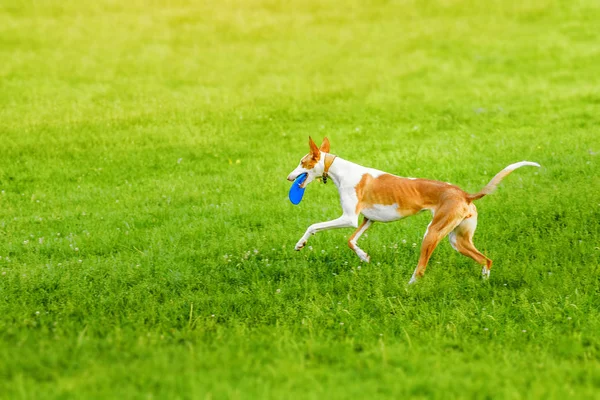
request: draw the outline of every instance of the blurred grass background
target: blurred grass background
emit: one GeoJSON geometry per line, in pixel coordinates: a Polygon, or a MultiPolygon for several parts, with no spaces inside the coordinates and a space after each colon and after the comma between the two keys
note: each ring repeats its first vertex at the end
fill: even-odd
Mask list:
{"type": "Polygon", "coordinates": [[[348,1],[228,1],[222,2],[0,1],[0,354],[1,398],[346,398],[352,396],[435,398],[594,398],[600,386],[599,239],[599,126],[600,5],[594,1],[348,1]],[[542,170],[523,169],[510,176],[495,194],[479,201],[480,224],[474,241],[495,262],[490,283],[481,283],[478,265],[454,252],[445,241],[435,252],[424,280],[417,287],[405,287],[418,258],[418,247],[429,216],[423,215],[391,225],[376,224],[360,242],[373,261],[363,266],[345,244],[351,230],[320,233],[301,254],[291,250],[308,225],[339,216],[339,203],[333,185],[311,185],[298,208],[287,202],[287,175],[307,151],[307,136],[330,138],[334,155],[400,175],[440,179],[476,192],[503,166],[525,159],[542,163],[542,170]]]}

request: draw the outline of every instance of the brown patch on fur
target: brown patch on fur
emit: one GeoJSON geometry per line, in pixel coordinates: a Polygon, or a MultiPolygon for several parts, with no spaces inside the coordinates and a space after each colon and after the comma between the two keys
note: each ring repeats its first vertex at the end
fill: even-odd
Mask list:
{"type": "Polygon", "coordinates": [[[320,157],[315,158],[312,154],[308,153],[305,157],[302,158],[301,162],[301,166],[306,169],[309,170],[313,168],[318,162],[320,157]]]}
{"type": "Polygon", "coordinates": [[[413,215],[424,209],[437,209],[441,204],[454,201],[465,202],[467,194],[456,186],[442,182],[424,179],[411,179],[385,174],[375,178],[369,174],[364,174],[355,189],[358,200],[356,210],[357,214],[363,209],[378,205],[398,205],[398,213],[403,216],[413,215]]]}

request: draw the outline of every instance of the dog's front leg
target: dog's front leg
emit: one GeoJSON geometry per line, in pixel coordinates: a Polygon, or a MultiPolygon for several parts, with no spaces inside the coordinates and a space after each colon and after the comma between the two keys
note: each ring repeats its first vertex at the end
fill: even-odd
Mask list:
{"type": "Polygon", "coordinates": [[[358,227],[358,215],[346,215],[346,214],[334,220],[318,223],[312,225],[308,227],[308,228],[302,237],[297,243],[294,250],[300,250],[305,246],[307,241],[310,236],[318,232],[331,229],[339,228],[354,227],[358,227]]]}

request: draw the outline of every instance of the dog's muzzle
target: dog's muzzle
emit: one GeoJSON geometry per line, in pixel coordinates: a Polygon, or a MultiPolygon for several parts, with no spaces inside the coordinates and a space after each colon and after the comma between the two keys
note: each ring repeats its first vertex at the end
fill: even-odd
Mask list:
{"type": "Polygon", "coordinates": [[[302,172],[303,171],[297,172],[297,170],[293,170],[287,177],[287,180],[291,182],[295,181],[297,178],[302,172]]]}

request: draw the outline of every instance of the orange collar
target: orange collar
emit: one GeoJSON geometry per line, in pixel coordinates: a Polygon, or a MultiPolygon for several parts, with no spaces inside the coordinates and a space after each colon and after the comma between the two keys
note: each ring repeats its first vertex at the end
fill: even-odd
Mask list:
{"type": "Polygon", "coordinates": [[[323,180],[323,183],[327,183],[328,176],[328,172],[330,168],[336,157],[335,155],[326,154],[324,162],[324,171],[322,176],[323,180]]]}

